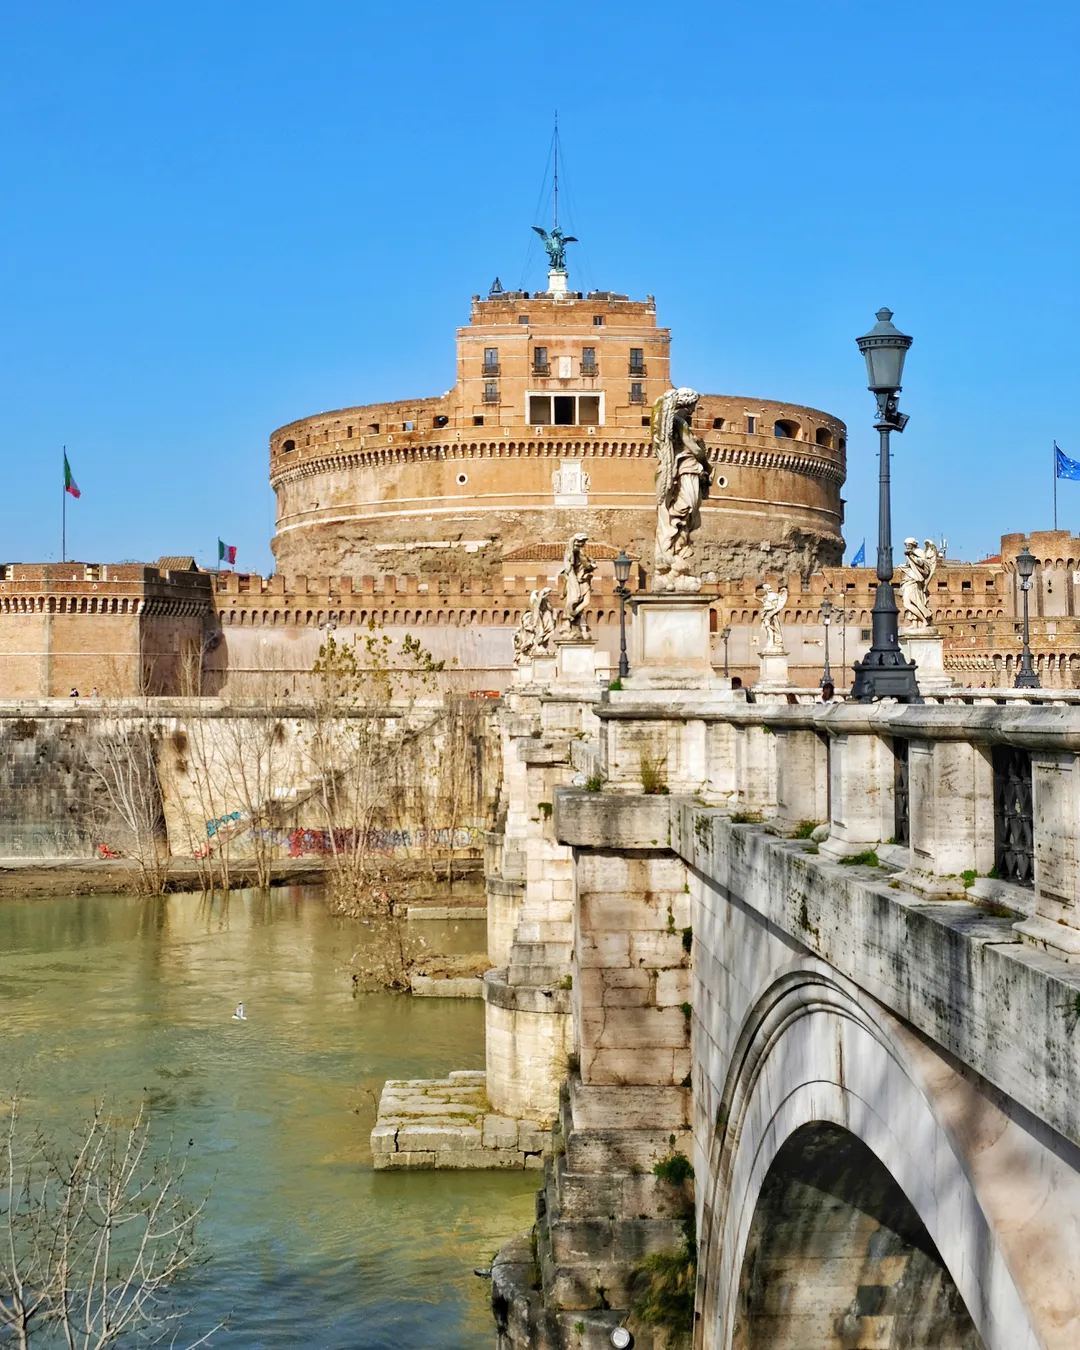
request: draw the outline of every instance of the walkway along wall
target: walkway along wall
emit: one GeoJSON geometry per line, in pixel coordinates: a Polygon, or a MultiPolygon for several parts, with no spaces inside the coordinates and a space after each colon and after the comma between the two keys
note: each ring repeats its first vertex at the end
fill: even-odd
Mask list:
{"type": "Polygon", "coordinates": [[[637,1347],[675,1343],[634,1311],[652,1278],[647,1254],[665,1250],[683,1270],[691,1256],[679,1220],[689,1196],[669,1161],[681,1152],[693,1163],[698,1271],[690,1334],[696,1350],[779,1350],[866,1345],[1065,1349],[1080,1338],[1080,1229],[1080,1058],[1074,1045],[1080,994],[1080,865],[1070,842],[1080,829],[1080,713],[1071,708],[961,701],[916,707],[746,705],[729,695],[684,694],[664,705],[628,692],[597,705],[605,790],[556,789],[555,839],[574,850],[573,1057],[536,1226],[535,1249],[510,1243],[495,1266],[494,1303],[504,1346],[602,1346],[616,1323],[632,1326],[637,1347]],[[661,749],[668,796],[641,793],[640,745],[661,749]]]}

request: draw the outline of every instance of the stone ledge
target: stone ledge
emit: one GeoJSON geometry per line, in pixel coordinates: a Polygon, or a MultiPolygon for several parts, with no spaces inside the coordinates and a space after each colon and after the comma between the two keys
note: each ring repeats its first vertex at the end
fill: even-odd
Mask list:
{"type": "Polygon", "coordinates": [[[554,794],[554,830],[557,841],[564,845],[614,850],[670,849],[670,824],[672,813],[687,799],[665,794],[651,795],[622,795],[610,792],[592,792],[566,787],[556,787],[554,794]]]}
{"type": "Polygon", "coordinates": [[[487,972],[483,978],[483,997],[487,1003],[511,1011],[544,1014],[570,1014],[572,1010],[572,991],[567,988],[546,988],[528,984],[512,985],[507,982],[507,968],[498,968],[487,972]]]}
{"type": "Polygon", "coordinates": [[[410,990],[415,997],[427,997],[461,999],[465,998],[478,999],[483,998],[483,981],[481,977],[455,977],[439,978],[413,974],[410,979],[410,990]]]}
{"type": "Polygon", "coordinates": [[[534,1120],[516,1120],[493,1112],[487,1098],[485,1071],[454,1071],[445,1079],[387,1081],[381,1094],[377,1120],[369,1138],[375,1170],[414,1169],[432,1170],[541,1169],[544,1156],[550,1151],[550,1133],[534,1120]]]}
{"type": "Polygon", "coordinates": [[[459,920],[482,921],[487,919],[487,905],[463,906],[439,906],[409,905],[406,910],[406,918],[411,921],[459,920]]]}

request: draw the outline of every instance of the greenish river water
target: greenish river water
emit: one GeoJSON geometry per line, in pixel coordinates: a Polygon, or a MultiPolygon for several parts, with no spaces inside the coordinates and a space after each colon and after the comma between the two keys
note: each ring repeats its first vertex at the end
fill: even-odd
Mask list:
{"type": "MultiPolygon", "coordinates": [[[[537,1173],[374,1173],[367,1141],[377,1097],[385,1078],[438,1076],[454,1068],[483,1068],[483,1009],[479,1001],[433,1000],[378,994],[353,996],[346,964],[364,929],[330,917],[316,891],[284,888],[214,899],[182,894],[154,900],[101,896],[0,904],[0,1091],[22,1083],[27,1118],[62,1127],[79,1121],[103,1091],[113,1106],[133,1107],[146,1091],[160,1132],[188,1146],[191,1192],[211,1191],[203,1231],[213,1257],[192,1284],[193,1328],[205,1329],[228,1315],[231,1325],[212,1342],[224,1350],[306,1346],[321,1350],[469,1350],[494,1344],[486,1281],[474,1277],[502,1239],[529,1226],[537,1173]],[[249,1021],[230,1020],[242,998],[249,1021]]],[[[464,946],[460,926],[445,950],[464,946]]]]}

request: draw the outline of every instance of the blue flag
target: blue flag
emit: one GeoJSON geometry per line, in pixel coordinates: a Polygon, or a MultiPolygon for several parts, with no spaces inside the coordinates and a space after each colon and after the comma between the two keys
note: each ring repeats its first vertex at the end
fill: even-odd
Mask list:
{"type": "MultiPolygon", "coordinates": [[[[865,538],[852,559],[850,565],[854,567],[865,566],[865,538]]],[[[1078,469],[1080,469],[1080,465],[1077,465],[1078,469]]]]}
{"type": "Polygon", "coordinates": [[[1073,460],[1064,454],[1054,442],[1056,478],[1080,480],[1080,461],[1073,460]]]}

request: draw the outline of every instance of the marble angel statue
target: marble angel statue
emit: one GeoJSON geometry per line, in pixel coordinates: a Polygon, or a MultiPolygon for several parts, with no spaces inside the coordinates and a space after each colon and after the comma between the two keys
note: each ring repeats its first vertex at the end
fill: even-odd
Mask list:
{"type": "Polygon", "coordinates": [[[589,537],[584,533],[575,533],[567,544],[560,576],[562,581],[564,600],[562,615],[562,624],[564,632],[573,637],[588,638],[590,634],[585,614],[591,598],[591,580],[597,565],[585,555],[584,547],[589,537]]]}
{"type": "Polygon", "coordinates": [[[516,665],[532,658],[551,654],[550,644],[555,628],[555,616],[549,601],[550,587],[531,591],[529,609],[524,612],[513,637],[514,661],[516,665]]]}
{"type": "Polygon", "coordinates": [[[929,584],[938,566],[939,552],[931,540],[926,540],[924,547],[920,549],[916,538],[908,537],[905,541],[905,560],[900,570],[901,584],[901,604],[905,626],[911,628],[930,628],[933,624],[933,612],[929,596],[929,584]]]}
{"type": "Polygon", "coordinates": [[[760,613],[761,643],[758,653],[781,653],[784,649],[780,616],[786,605],[789,591],[784,586],[777,592],[768,584],[764,584],[763,589],[762,605],[760,613]]]}
{"type": "Polygon", "coordinates": [[[650,421],[653,447],[658,463],[656,477],[657,522],[656,526],[654,591],[700,591],[702,581],[691,571],[692,537],[700,522],[700,502],[708,496],[713,474],[705,445],[691,430],[692,417],[700,396],[693,389],[682,387],[668,390],[655,401],[650,421]]]}

